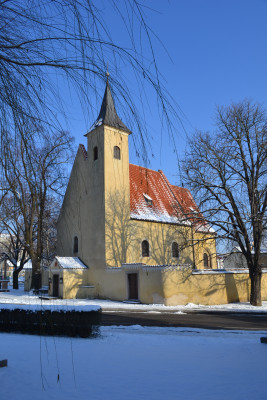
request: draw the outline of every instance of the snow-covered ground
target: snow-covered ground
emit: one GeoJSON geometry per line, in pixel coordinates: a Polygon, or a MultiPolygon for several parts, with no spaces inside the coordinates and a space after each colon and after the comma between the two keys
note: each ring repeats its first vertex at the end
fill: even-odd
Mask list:
{"type": "Polygon", "coordinates": [[[8,358],[8,368],[0,368],[0,399],[21,400],[35,399],[40,400],[140,400],[144,399],[149,400],[244,400],[248,399],[263,400],[267,399],[267,344],[260,344],[260,337],[267,333],[234,331],[207,331],[199,329],[169,328],[133,327],[101,327],[101,337],[94,339],[46,337],[0,333],[0,359],[8,358]]]}
{"type": "MultiPolygon", "coordinates": [[[[38,400],[143,400],[222,400],[226,399],[237,400],[245,399],[265,400],[267,396],[267,344],[260,344],[260,336],[267,336],[267,332],[239,331],[221,331],[186,328],[163,328],[132,326],[128,327],[100,327],[100,337],[88,339],[53,337],[0,333],[0,360],[8,358],[8,368],[0,368],[0,399],[25,400],[31,398],[38,400]]],[[[150,305],[130,304],[99,300],[42,300],[37,296],[26,294],[22,290],[0,293],[0,307],[15,307],[19,304],[30,308],[42,305],[65,308],[69,306],[78,308],[100,305],[105,311],[120,310],[155,312],[174,312],[181,313],[193,309],[224,310],[254,312],[267,312],[267,302],[261,307],[253,307],[248,304],[234,304],[210,307],[190,304],[185,306],[167,307],[160,305],[150,305]]]]}
{"type": "Polygon", "coordinates": [[[51,300],[42,300],[37,296],[23,291],[23,287],[18,290],[11,289],[11,291],[0,293],[0,304],[12,304],[13,306],[17,304],[30,305],[51,305],[60,307],[64,307],[68,306],[77,308],[83,306],[100,306],[103,311],[123,311],[148,312],[177,312],[181,313],[196,310],[221,311],[242,312],[267,313],[267,302],[263,302],[262,307],[256,307],[252,306],[248,303],[235,303],[212,306],[208,306],[189,303],[189,304],[181,306],[166,306],[158,304],[149,304],[151,305],[141,304],[125,303],[116,301],[102,300],[97,299],[93,300],[82,299],[66,300],[55,299],[51,300]]]}

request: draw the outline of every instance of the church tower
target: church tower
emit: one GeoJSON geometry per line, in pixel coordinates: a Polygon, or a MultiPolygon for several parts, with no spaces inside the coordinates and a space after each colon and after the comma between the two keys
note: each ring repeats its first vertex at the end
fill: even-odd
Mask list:
{"type": "Polygon", "coordinates": [[[113,192],[123,191],[129,197],[129,158],[128,137],[131,132],[121,120],[117,114],[114,103],[109,84],[108,75],[107,77],[106,87],[99,115],[97,119],[87,134],[87,148],[88,160],[93,180],[103,185],[105,200],[106,201],[108,196],[113,192]]]}
{"type": "MultiPolygon", "coordinates": [[[[92,216],[95,227],[99,226],[99,232],[93,229],[94,238],[99,237],[104,246],[105,260],[99,260],[99,264],[106,266],[120,266],[120,260],[114,256],[114,244],[111,236],[114,236],[117,224],[115,221],[125,217],[125,213],[129,212],[130,198],[129,171],[129,157],[128,138],[131,132],[120,119],[116,111],[107,75],[106,87],[99,115],[91,129],[87,134],[87,144],[88,174],[92,198],[91,207],[93,211],[92,216]],[[97,215],[98,221],[95,221],[97,215]]],[[[116,232],[116,241],[121,242],[121,232],[116,232]]],[[[98,249],[103,246],[99,243],[98,249]]]]}
{"type": "Polygon", "coordinates": [[[129,209],[130,196],[129,173],[129,159],[128,138],[131,132],[120,119],[116,111],[107,75],[107,79],[105,91],[100,111],[97,119],[87,134],[87,151],[80,144],[75,160],[58,222],[58,254],[66,256],[78,256],[89,268],[90,281],[94,282],[98,281],[98,273],[108,265],[115,266],[113,262],[109,263],[111,250],[107,242],[107,220],[113,213],[111,204],[125,203],[129,209]]]}

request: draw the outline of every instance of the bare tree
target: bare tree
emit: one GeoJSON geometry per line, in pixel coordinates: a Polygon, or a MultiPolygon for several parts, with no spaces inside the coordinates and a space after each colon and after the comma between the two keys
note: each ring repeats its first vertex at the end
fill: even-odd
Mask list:
{"type": "Polygon", "coordinates": [[[127,69],[130,74],[136,78],[136,88],[144,99],[144,87],[152,88],[158,101],[160,112],[167,128],[173,127],[172,118],[176,113],[173,101],[164,88],[157,66],[153,43],[156,37],[147,24],[146,14],[153,11],[135,0],[105,0],[101,2],[94,0],[66,1],[44,0],[0,0],[0,115],[0,126],[8,131],[19,129],[26,119],[38,120],[58,128],[58,111],[64,111],[64,92],[61,88],[65,81],[71,90],[76,90],[84,108],[88,113],[88,108],[94,104],[92,94],[98,95],[98,89],[103,90],[99,83],[106,80],[107,63],[110,74],[110,80],[118,101],[124,103],[124,111],[127,120],[141,135],[135,137],[135,144],[143,148],[149,137],[144,140],[146,128],[138,111],[139,98],[137,102],[133,101],[123,70],[127,69]],[[110,7],[113,12],[113,16],[125,34],[122,43],[113,40],[110,28],[115,25],[110,16],[110,7]]]}
{"type": "Polygon", "coordinates": [[[11,193],[3,199],[0,210],[1,214],[0,227],[2,233],[0,237],[1,251],[1,257],[11,263],[13,267],[13,289],[18,289],[18,278],[19,274],[22,270],[25,264],[29,259],[27,248],[24,238],[23,219],[21,215],[20,211],[11,193]]]}
{"type": "Polygon", "coordinates": [[[189,140],[189,146],[183,166],[187,182],[194,191],[196,199],[200,205],[206,221],[216,229],[218,238],[227,239],[238,245],[247,262],[251,283],[251,290],[250,301],[252,305],[261,305],[261,281],[262,271],[259,262],[260,250],[266,223],[267,188],[266,177],[267,167],[266,163],[267,159],[266,146],[267,118],[266,111],[259,105],[246,100],[240,103],[225,107],[218,108],[216,119],[216,130],[213,134],[198,132],[189,140]]]}
{"type": "MultiPolygon", "coordinates": [[[[32,126],[30,131],[29,128],[21,133],[19,140],[11,140],[9,132],[2,135],[2,157],[0,162],[3,179],[3,185],[9,188],[9,192],[15,205],[18,215],[20,227],[19,235],[22,239],[24,248],[32,261],[32,274],[33,280],[32,284],[34,288],[39,288],[41,284],[41,263],[44,258],[46,242],[49,237],[49,233],[52,225],[51,221],[53,214],[53,204],[52,199],[62,195],[66,184],[67,176],[65,167],[68,162],[72,160],[72,153],[71,149],[72,139],[67,132],[61,132],[50,134],[42,130],[38,127],[32,126]]],[[[5,218],[5,220],[11,230],[12,219],[5,218]]]]}

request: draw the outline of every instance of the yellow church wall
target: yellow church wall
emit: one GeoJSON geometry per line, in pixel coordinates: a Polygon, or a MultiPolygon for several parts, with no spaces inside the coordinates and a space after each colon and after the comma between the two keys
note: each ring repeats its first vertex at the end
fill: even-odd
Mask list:
{"type": "MultiPolygon", "coordinates": [[[[169,306],[184,305],[190,303],[208,305],[214,305],[249,301],[250,291],[250,282],[248,273],[234,273],[214,271],[192,271],[192,268],[178,268],[174,266],[165,268],[153,267],[131,267],[111,269],[106,272],[106,278],[101,288],[101,297],[121,301],[128,299],[128,288],[127,275],[134,272],[138,274],[138,290],[140,302],[144,304],[162,304],[169,306]]],[[[262,278],[262,300],[267,300],[267,273],[263,273],[262,278]]]]}
{"type": "Polygon", "coordinates": [[[204,269],[203,258],[203,253],[206,252],[210,255],[212,268],[217,268],[215,239],[209,234],[199,233],[195,233],[193,238],[191,227],[164,223],[159,223],[147,221],[133,220],[129,218],[129,205],[122,192],[117,192],[110,196],[106,208],[106,260],[107,266],[114,267],[119,267],[124,263],[144,263],[150,265],[185,264],[195,265],[199,269],[204,269]],[[149,257],[142,257],[142,250],[141,245],[143,240],[149,241],[149,257]],[[179,247],[179,258],[172,258],[171,246],[173,242],[177,242],[179,247]]]}
{"type": "Polygon", "coordinates": [[[203,274],[196,272],[191,272],[190,269],[179,271],[164,271],[163,275],[164,297],[164,303],[169,306],[174,305],[191,303],[208,305],[215,304],[224,304],[236,301],[249,301],[249,278],[248,274],[232,274],[212,272],[203,274]]]}
{"type": "Polygon", "coordinates": [[[217,269],[216,245],[215,234],[197,232],[193,232],[194,254],[195,261],[195,265],[197,269],[205,269],[204,264],[203,257],[204,253],[207,253],[209,257],[210,263],[210,268],[215,269],[217,269]]]}
{"type": "MultiPolygon", "coordinates": [[[[159,302],[168,306],[183,305],[190,303],[208,305],[225,304],[233,302],[240,302],[249,301],[250,291],[250,282],[248,273],[230,273],[220,272],[222,273],[213,272],[201,274],[200,272],[192,272],[190,268],[182,270],[172,269],[171,268],[160,271],[151,272],[149,275],[158,275],[159,286],[156,291],[154,286],[150,287],[149,283],[143,287],[140,287],[140,291],[145,291],[146,303],[151,303],[151,298],[158,297],[159,302]],[[163,287],[163,293],[161,298],[162,289],[163,287]]],[[[262,279],[262,300],[267,300],[267,273],[264,273],[262,279]]],[[[142,293],[140,293],[140,300],[142,297],[142,293]]]]}
{"type": "Polygon", "coordinates": [[[75,269],[71,270],[64,270],[63,275],[63,279],[64,285],[62,285],[64,289],[63,290],[63,298],[67,299],[76,298],[88,298],[94,295],[94,286],[89,285],[88,280],[88,271],[81,269],[75,269]]]}
{"type": "Polygon", "coordinates": [[[121,268],[113,268],[108,271],[103,272],[101,278],[100,276],[101,281],[99,291],[99,297],[104,298],[121,301],[127,300],[127,278],[125,274],[121,268]]]}

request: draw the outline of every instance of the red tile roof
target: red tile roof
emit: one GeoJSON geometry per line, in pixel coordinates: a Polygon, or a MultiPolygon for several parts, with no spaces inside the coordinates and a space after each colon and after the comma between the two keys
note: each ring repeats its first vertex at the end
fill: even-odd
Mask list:
{"type": "MultiPolygon", "coordinates": [[[[171,185],[165,175],[161,170],[157,171],[131,164],[129,164],[130,188],[130,202],[131,218],[135,219],[169,223],[178,223],[187,224],[194,222],[195,228],[199,230],[211,231],[207,223],[200,212],[189,190],[178,186],[171,185]]],[[[87,158],[87,152],[84,145],[80,144],[80,148],[85,159],[87,158]]]]}
{"type": "Polygon", "coordinates": [[[171,185],[161,170],[156,171],[131,164],[129,164],[130,184],[130,199],[131,217],[135,219],[147,220],[160,222],[177,223],[184,223],[188,224],[195,212],[200,213],[188,189],[183,188],[171,185]],[[152,206],[146,196],[147,194],[152,200],[152,206]]]}

